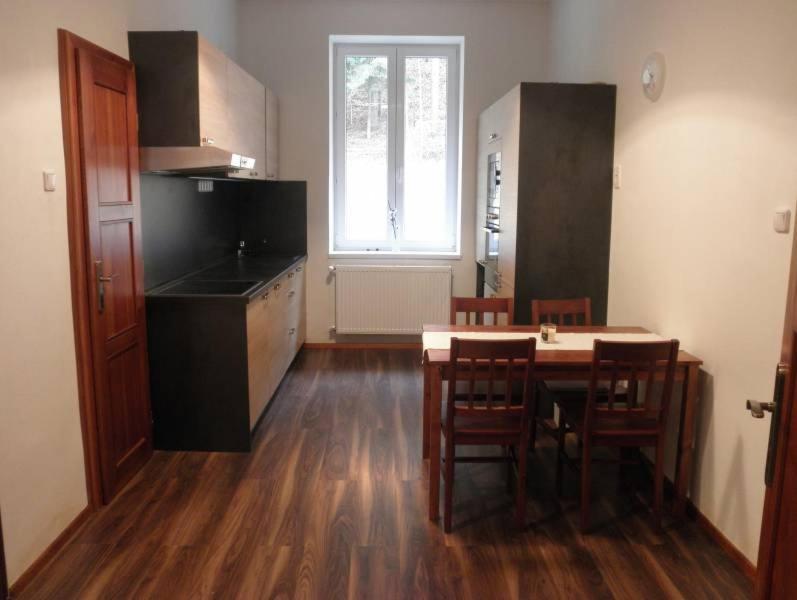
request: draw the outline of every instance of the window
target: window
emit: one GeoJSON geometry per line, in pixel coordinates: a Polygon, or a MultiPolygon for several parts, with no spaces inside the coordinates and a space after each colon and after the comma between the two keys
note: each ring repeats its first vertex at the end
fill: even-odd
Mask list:
{"type": "Polygon", "coordinates": [[[332,115],[330,252],[430,253],[455,254],[459,252],[460,43],[389,44],[338,43],[332,42],[332,115]]]}

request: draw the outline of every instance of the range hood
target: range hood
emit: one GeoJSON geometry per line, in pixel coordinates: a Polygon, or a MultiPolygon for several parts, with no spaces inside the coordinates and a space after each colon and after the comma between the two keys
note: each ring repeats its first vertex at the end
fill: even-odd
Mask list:
{"type": "Polygon", "coordinates": [[[188,175],[211,174],[217,177],[222,176],[234,177],[255,168],[255,159],[250,157],[224,150],[215,146],[205,145],[204,146],[144,147],[140,148],[140,171],[148,173],[183,174],[188,175]]]}

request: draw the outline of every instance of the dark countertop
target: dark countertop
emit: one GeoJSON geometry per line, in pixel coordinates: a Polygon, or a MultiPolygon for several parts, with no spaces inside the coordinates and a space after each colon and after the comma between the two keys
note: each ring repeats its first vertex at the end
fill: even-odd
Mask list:
{"type": "Polygon", "coordinates": [[[151,289],[146,292],[147,300],[159,299],[214,299],[247,303],[261,291],[306,259],[306,255],[288,256],[275,256],[264,255],[256,256],[228,257],[208,267],[151,289]],[[168,290],[182,283],[180,290],[201,287],[200,282],[208,282],[210,288],[217,288],[219,282],[251,282],[252,286],[242,293],[238,294],[198,293],[188,293],[168,290]]]}

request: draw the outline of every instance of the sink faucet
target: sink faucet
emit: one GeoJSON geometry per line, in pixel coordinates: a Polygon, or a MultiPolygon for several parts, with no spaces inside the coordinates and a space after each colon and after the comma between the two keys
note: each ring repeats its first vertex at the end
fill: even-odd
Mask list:
{"type": "Polygon", "coordinates": [[[239,258],[245,255],[245,241],[241,240],[240,242],[239,240],[239,247],[237,251],[237,255],[239,258]]]}

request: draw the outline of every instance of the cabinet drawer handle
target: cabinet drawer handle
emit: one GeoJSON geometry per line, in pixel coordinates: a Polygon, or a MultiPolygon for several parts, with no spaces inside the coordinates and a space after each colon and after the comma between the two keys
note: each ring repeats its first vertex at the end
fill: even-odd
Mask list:
{"type": "Polygon", "coordinates": [[[275,290],[279,290],[281,288],[281,284],[280,283],[276,283],[278,284],[275,284],[274,288],[275,290]]]}
{"type": "Polygon", "coordinates": [[[269,292],[264,292],[266,293],[262,294],[261,299],[265,300],[268,299],[269,295],[269,292]]]}
{"type": "Polygon", "coordinates": [[[288,278],[293,278],[295,274],[295,272],[294,274],[293,272],[288,274],[288,278]]]}
{"type": "Polygon", "coordinates": [[[289,333],[290,335],[294,335],[296,330],[295,328],[291,328],[290,330],[289,328],[289,333]]]}
{"type": "Polygon", "coordinates": [[[290,291],[288,295],[289,297],[293,297],[295,295],[295,291],[290,291]]]}
{"type": "Polygon", "coordinates": [[[296,272],[302,272],[303,268],[304,267],[300,266],[296,268],[296,272]]]}

